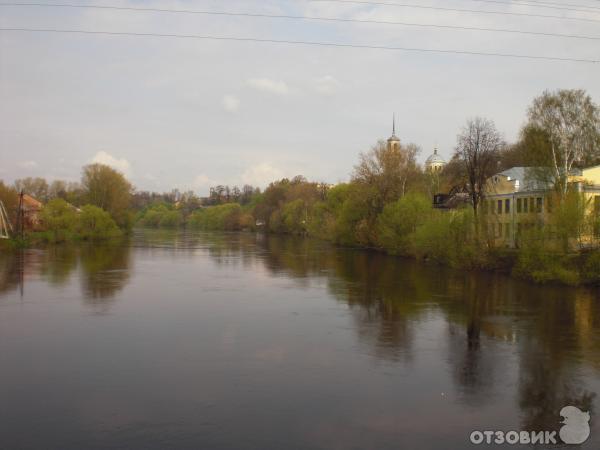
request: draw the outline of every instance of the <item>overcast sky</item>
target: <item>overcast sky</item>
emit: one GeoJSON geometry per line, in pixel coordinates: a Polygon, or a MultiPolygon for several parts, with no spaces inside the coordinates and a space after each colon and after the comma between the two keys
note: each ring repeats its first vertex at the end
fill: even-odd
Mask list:
{"type": "MultiPolygon", "coordinates": [[[[301,174],[310,179],[331,182],[347,180],[359,153],[391,133],[392,112],[397,114],[396,134],[405,142],[414,142],[423,149],[418,159],[425,160],[437,142],[442,156],[450,157],[460,128],[468,118],[479,115],[491,118],[508,141],[516,138],[532,99],[546,89],[583,88],[600,103],[600,65],[464,55],[169,38],[35,33],[0,31],[0,178],[8,181],[27,176],[78,180],[81,166],[96,160],[121,169],[140,190],[192,189],[204,196],[211,184],[252,184],[262,186],[273,179],[301,174]]],[[[175,34],[192,34],[345,43],[599,59],[600,41],[377,24],[338,23],[276,19],[87,9],[0,6],[0,27],[18,27],[175,34]]],[[[468,0],[406,0],[407,3],[469,9],[578,17],[586,21],[506,15],[464,13],[392,6],[292,0],[190,0],[182,1],[72,0],[75,4],[105,5],[300,15],[515,29],[600,37],[600,16],[600,1],[574,0],[567,3],[595,6],[598,12],[581,12],[468,0]]]]}

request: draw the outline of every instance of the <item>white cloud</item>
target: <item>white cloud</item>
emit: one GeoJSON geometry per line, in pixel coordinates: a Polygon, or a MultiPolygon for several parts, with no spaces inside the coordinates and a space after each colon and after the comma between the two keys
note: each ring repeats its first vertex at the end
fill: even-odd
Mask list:
{"type": "Polygon", "coordinates": [[[266,78],[255,78],[247,80],[246,84],[251,87],[257,90],[277,95],[287,95],[290,90],[288,86],[285,82],[281,81],[273,80],[266,78]]]}
{"type": "Polygon", "coordinates": [[[31,169],[37,167],[37,162],[32,160],[28,160],[26,161],[22,161],[18,163],[18,165],[20,168],[27,169],[31,169]]]}
{"type": "Polygon", "coordinates": [[[330,75],[327,75],[322,77],[315,80],[314,86],[316,91],[321,94],[326,95],[332,95],[340,88],[340,83],[337,79],[330,75]]]}
{"type": "Polygon", "coordinates": [[[280,179],[284,177],[283,172],[279,169],[266,162],[265,162],[255,165],[247,169],[242,175],[242,180],[245,184],[249,184],[255,186],[263,187],[267,185],[271,182],[280,179]]]}
{"type": "Polygon", "coordinates": [[[129,160],[128,162],[125,158],[119,159],[108,153],[104,151],[99,151],[93,158],[91,162],[103,164],[111,167],[121,172],[128,177],[131,173],[129,160]]]}
{"type": "Polygon", "coordinates": [[[237,112],[239,108],[240,104],[240,100],[236,97],[232,95],[225,95],[222,100],[222,106],[225,111],[230,112],[237,112]]]}
{"type": "Polygon", "coordinates": [[[196,191],[200,192],[201,195],[208,193],[209,188],[219,183],[217,183],[205,174],[199,174],[193,179],[192,184],[192,188],[196,191]]]}

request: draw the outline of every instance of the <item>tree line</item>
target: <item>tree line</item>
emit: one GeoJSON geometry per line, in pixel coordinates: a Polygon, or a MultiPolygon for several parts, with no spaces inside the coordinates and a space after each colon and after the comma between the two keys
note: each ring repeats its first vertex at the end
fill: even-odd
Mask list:
{"type": "Polygon", "coordinates": [[[600,164],[600,109],[583,90],[561,90],[552,92],[547,91],[532,101],[517,142],[508,144],[491,119],[479,117],[468,120],[458,134],[452,158],[441,171],[428,171],[418,163],[419,146],[412,143],[378,141],[368,151],[361,153],[348,182],[335,185],[308,180],[302,176],[272,181],[264,191],[246,184],[241,188],[222,185],[211,187],[209,197],[201,198],[190,192],[173,191],[163,194],[135,190],[122,174],[108,167],[96,164],[84,166],[80,183],[51,182],[31,178],[19,180],[11,187],[0,182],[0,197],[11,212],[16,194],[21,189],[42,200],[48,200],[46,211],[57,198],[78,208],[88,204],[105,211],[120,229],[127,230],[134,224],[152,227],[180,227],[228,230],[248,229],[313,236],[344,245],[377,248],[391,253],[428,259],[459,267],[484,267],[502,265],[519,274],[542,281],[555,279],[575,283],[593,276],[600,277],[600,257],[596,252],[581,258],[555,258],[555,252],[569,253],[568,243],[591,228],[600,230],[600,223],[589,223],[581,197],[569,187],[568,178],[574,169],[600,164]],[[531,167],[535,177],[548,185],[558,200],[552,218],[552,240],[548,228],[535,228],[524,233],[521,247],[517,253],[502,254],[482,225],[482,204],[488,179],[494,174],[514,166],[531,167]],[[446,214],[432,207],[432,195],[442,192],[459,192],[466,200],[464,207],[446,214]],[[553,245],[557,237],[562,246],[553,245]]]}
{"type": "Polygon", "coordinates": [[[263,229],[270,232],[310,235],[344,245],[377,248],[391,253],[427,259],[458,267],[481,267],[498,268],[539,281],[560,281],[571,284],[600,281],[600,251],[573,254],[569,243],[594,230],[600,230],[600,217],[587,215],[584,200],[567,181],[573,170],[600,164],[600,109],[585,92],[578,90],[562,90],[544,93],[532,102],[517,142],[507,143],[491,119],[478,117],[468,120],[459,133],[452,158],[441,171],[427,171],[416,162],[421,149],[414,144],[389,145],[381,140],[368,151],[361,154],[349,181],[332,186],[307,180],[301,176],[272,182],[262,193],[256,193],[247,204],[230,203],[196,211],[189,225],[213,229],[263,229]],[[481,205],[486,193],[486,183],[493,174],[515,166],[532,168],[532,176],[545,183],[557,200],[549,224],[524,230],[517,252],[498,248],[486,229],[481,205]],[[432,208],[432,194],[449,191],[462,193],[467,200],[464,206],[449,213],[432,208]]]}

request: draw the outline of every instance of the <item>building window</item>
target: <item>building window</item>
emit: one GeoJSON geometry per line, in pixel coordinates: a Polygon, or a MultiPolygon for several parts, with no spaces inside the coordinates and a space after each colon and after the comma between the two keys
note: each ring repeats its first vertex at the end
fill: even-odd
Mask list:
{"type": "Polygon", "coordinates": [[[523,211],[524,213],[528,213],[528,198],[524,198],[523,201],[523,211]]]}
{"type": "Polygon", "coordinates": [[[517,213],[521,213],[522,211],[522,199],[520,198],[518,199],[517,200],[517,213]]]}
{"type": "Polygon", "coordinates": [[[510,199],[506,199],[505,202],[505,212],[506,214],[510,213],[510,199]]]}
{"type": "Polygon", "coordinates": [[[537,198],[536,199],[536,212],[538,213],[542,213],[543,198],[539,197],[537,198]]]}
{"type": "Polygon", "coordinates": [[[497,203],[497,214],[502,214],[502,200],[498,200],[497,203]]]}

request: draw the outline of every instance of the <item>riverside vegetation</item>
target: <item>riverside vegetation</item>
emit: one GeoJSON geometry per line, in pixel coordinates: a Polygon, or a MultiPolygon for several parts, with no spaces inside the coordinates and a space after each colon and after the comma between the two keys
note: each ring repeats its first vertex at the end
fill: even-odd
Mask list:
{"type": "MultiPolygon", "coordinates": [[[[470,120],[459,134],[453,159],[439,172],[426,171],[416,162],[420,149],[414,144],[393,145],[380,141],[360,157],[349,182],[332,185],[310,181],[302,176],[274,181],[263,191],[251,186],[238,187],[218,186],[211,188],[210,197],[200,199],[191,192],[181,195],[177,192],[163,194],[135,191],[122,175],[104,165],[85,166],[81,185],[48,184],[39,179],[18,180],[16,188],[26,185],[42,199],[55,198],[46,204],[42,213],[44,239],[54,242],[72,238],[99,239],[126,232],[134,222],[141,226],[170,228],[183,226],[195,229],[234,231],[249,230],[312,236],[346,246],[373,248],[395,255],[412,257],[464,269],[478,268],[499,270],[538,282],[559,282],[569,284],[600,283],[600,254],[598,237],[585,247],[571,244],[583,242],[582,236],[598,236],[600,218],[585,213],[584,198],[566,183],[569,169],[600,164],[600,110],[583,91],[546,92],[534,101],[518,141],[512,144],[505,143],[491,120],[479,118],[470,120]],[[485,182],[493,174],[514,166],[549,167],[539,173],[555,192],[556,204],[547,223],[524,231],[520,236],[517,250],[500,246],[487,234],[484,211],[478,206],[485,195],[485,182]],[[468,200],[463,206],[444,211],[432,207],[433,194],[452,190],[465,193],[468,200]],[[572,136],[561,134],[562,129],[571,130],[572,136]],[[552,171],[552,164],[567,169],[552,171]],[[70,205],[82,206],[76,213],[70,205]],[[544,121],[546,116],[557,120],[544,121]]],[[[0,185],[0,196],[8,206],[14,199],[7,199],[8,186],[0,185]]]]}

